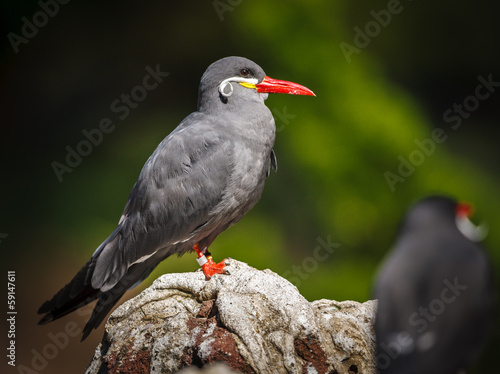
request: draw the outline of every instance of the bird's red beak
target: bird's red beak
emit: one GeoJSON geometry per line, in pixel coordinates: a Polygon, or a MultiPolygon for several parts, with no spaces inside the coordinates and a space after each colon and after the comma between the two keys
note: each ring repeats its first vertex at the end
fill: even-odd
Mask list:
{"type": "Polygon", "coordinates": [[[456,205],[455,212],[458,217],[465,217],[470,218],[473,214],[473,209],[474,209],[472,204],[465,202],[460,202],[456,205]]]}
{"type": "Polygon", "coordinates": [[[299,84],[287,81],[274,79],[267,76],[260,83],[255,85],[257,92],[262,93],[283,93],[297,95],[304,95],[317,96],[311,90],[299,84]]]}

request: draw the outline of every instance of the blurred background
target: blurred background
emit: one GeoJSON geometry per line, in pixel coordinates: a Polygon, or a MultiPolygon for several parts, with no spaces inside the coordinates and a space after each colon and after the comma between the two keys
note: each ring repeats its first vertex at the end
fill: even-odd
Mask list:
{"type": "MultiPolygon", "coordinates": [[[[278,132],[275,148],[280,172],[270,175],[261,201],[241,222],[220,236],[210,248],[217,260],[230,256],[260,269],[269,268],[292,281],[307,299],[369,300],[377,266],[391,246],[402,214],[415,200],[432,193],[443,193],[475,204],[475,223],[487,222],[491,229],[485,243],[497,273],[500,269],[499,196],[498,192],[500,159],[499,134],[500,75],[499,2],[382,0],[356,2],[341,0],[290,1],[236,0],[167,2],[163,1],[72,1],[65,4],[46,1],[1,2],[0,9],[2,36],[0,55],[1,192],[0,197],[0,246],[2,273],[16,271],[16,363],[39,373],[82,373],[102,337],[104,324],[81,344],[79,334],[50,352],[51,337],[68,328],[83,329],[90,309],[39,328],[37,308],[70,280],[117,224],[130,191],[145,161],[164,137],[170,133],[185,116],[196,109],[198,81],[208,65],[223,56],[240,55],[256,61],[271,77],[299,82],[316,92],[317,98],[271,95],[266,103],[274,113],[278,132]],[[148,67],[169,74],[144,97],[138,95],[148,67]],[[82,144],[86,134],[108,118],[113,129],[88,149],[82,144]],[[431,142],[434,128],[442,129],[444,143],[431,142]],[[86,155],[75,158],[66,159],[69,147],[86,155]],[[122,98],[133,91],[139,99],[126,104],[122,98]],[[331,243],[329,254],[315,249],[322,243],[331,243]]],[[[141,291],[162,273],[195,271],[198,267],[193,254],[164,261],[141,286],[127,293],[120,303],[141,291]]],[[[471,374],[492,369],[500,343],[500,334],[497,326],[471,374]]],[[[3,361],[1,372],[17,372],[3,361]]],[[[2,323],[2,345],[7,341],[2,323]]]]}

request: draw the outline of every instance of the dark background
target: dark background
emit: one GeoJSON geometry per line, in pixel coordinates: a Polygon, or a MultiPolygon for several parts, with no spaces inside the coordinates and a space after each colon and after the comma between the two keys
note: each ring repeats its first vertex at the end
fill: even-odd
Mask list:
{"type": "MultiPolygon", "coordinates": [[[[240,223],[223,234],[211,247],[217,261],[229,255],[259,268],[269,268],[294,282],[306,298],[366,301],[370,296],[377,265],[391,246],[401,214],[417,199],[431,193],[445,193],[476,204],[475,222],[487,222],[491,230],[485,243],[497,272],[500,268],[498,213],[499,121],[499,93],[495,91],[468,113],[456,130],[442,116],[475,93],[479,76],[500,82],[500,58],[497,2],[440,1],[400,1],[397,12],[387,18],[388,1],[353,2],[345,1],[184,1],[107,2],[74,0],[52,9],[54,16],[40,16],[41,6],[38,2],[2,2],[0,10],[2,33],[0,56],[1,193],[0,198],[0,248],[5,285],[1,298],[7,299],[7,270],[16,270],[16,363],[44,373],[82,373],[103,334],[103,325],[83,343],[71,336],[46,363],[35,359],[59,332],[70,326],[82,329],[88,316],[74,314],[44,327],[37,326],[36,310],[75,274],[114,228],[141,168],[158,143],[188,114],[196,109],[198,82],[207,65],[224,56],[241,55],[258,62],[271,77],[302,83],[317,93],[316,98],[273,95],[266,102],[275,115],[278,131],[275,149],[280,171],[269,178],[262,200],[240,223]],[[59,181],[52,167],[54,160],[64,165],[68,146],[75,150],[85,138],[82,131],[96,129],[103,118],[111,119],[114,129],[59,181]],[[122,120],[110,104],[143,83],[147,66],[155,68],[170,74],[122,120]],[[389,171],[397,175],[401,157],[407,160],[418,148],[415,142],[431,138],[432,128],[443,128],[447,141],[436,145],[392,191],[383,174],[389,171]],[[355,45],[356,28],[371,27],[373,38],[347,61],[339,44],[355,45]],[[39,21],[36,33],[14,48],[8,37],[10,32],[22,36],[26,21],[39,21]],[[321,239],[339,244],[327,260],[315,257],[314,250],[321,239]],[[385,20],[386,26],[374,25],[373,11],[385,20]]],[[[125,296],[131,298],[162,273],[192,271],[198,268],[193,254],[164,261],[145,283],[125,296]]],[[[497,328],[472,372],[492,371],[500,340],[497,328]]],[[[15,372],[3,359],[1,372],[15,372]]],[[[2,345],[8,340],[2,329],[2,345]]]]}

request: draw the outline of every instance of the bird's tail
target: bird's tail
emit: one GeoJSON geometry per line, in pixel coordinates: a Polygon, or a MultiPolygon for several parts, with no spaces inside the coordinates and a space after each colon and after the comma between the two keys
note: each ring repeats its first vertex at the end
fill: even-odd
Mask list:
{"type": "Polygon", "coordinates": [[[83,331],[82,341],[95,329],[98,327],[106,316],[121,297],[138,279],[141,280],[150,273],[154,266],[150,268],[138,275],[133,272],[124,276],[117,285],[108,291],[103,292],[91,286],[91,278],[94,270],[95,262],[92,258],[85,265],[68,284],[59,291],[51,300],[47,301],[39,308],[38,313],[45,314],[39,322],[39,324],[43,325],[60,318],[88,304],[97,299],[93,312],[83,331]]]}
{"type": "Polygon", "coordinates": [[[88,304],[98,298],[100,291],[91,286],[90,278],[93,270],[94,263],[91,258],[80,270],[73,279],[54,296],[51,300],[47,301],[39,308],[38,313],[41,314],[45,314],[39,322],[40,326],[58,319],[88,304]]]}
{"type": "Polygon", "coordinates": [[[92,331],[98,327],[106,316],[121,297],[125,293],[126,289],[122,289],[121,287],[116,287],[107,292],[100,293],[98,301],[92,313],[91,317],[84,328],[82,337],[81,341],[85,340],[92,331]]]}

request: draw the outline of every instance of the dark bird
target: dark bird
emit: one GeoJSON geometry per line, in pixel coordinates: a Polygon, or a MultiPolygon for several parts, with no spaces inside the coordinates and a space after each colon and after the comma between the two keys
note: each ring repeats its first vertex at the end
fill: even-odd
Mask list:
{"type": "Polygon", "coordinates": [[[494,311],[494,291],[492,270],[485,251],[478,243],[484,236],[483,227],[474,225],[469,219],[470,205],[458,202],[448,197],[434,196],[422,199],[411,208],[403,220],[393,249],[381,268],[375,288],[375,293],[378,303],[375,326],[377,350],[376,360],[379,373],[388,374],[455,374],[473,361],[492,326],[494,311]]]}
{"type": "Polygon", "coordinates": [[[144,280],[161,261],[173,254],[181,255],[194,249],[207,280],[215,274],[227,273],[224,262],[214,263],[208,249],[217,236],[240,220],[259,200],[271,168],[278,169],[273,147],[275,138],[275,122],[271,112],[264,103],[270,93],[281,93],[316,96],[312,91],[296,83],[272,79],[255,63],[243,57],[226,57],[211,64],[202,76],[199,88],[197,110],[188,116],[161,142],[145,164],[131,192],[118,225],[108,238],[98,247],[90,259],[69,283],[52,298],[41,306],[38,313],[45,314],[39,323],[44,324],[57,319],[97,299],[94,310],[83,331],[82,341],[98,326],[124,293],[144,280]]]}

